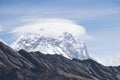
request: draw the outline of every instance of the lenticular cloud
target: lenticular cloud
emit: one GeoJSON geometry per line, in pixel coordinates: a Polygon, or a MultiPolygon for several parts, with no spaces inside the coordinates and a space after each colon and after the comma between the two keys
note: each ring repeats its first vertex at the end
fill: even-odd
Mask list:
{"type": "Polygon", "coordinates": [[[70,33],[75,36],[80,36],[82,38],[87,39],[91,39],[91,35],[90,37],[86,32],[85,28],[82,26],[75,23],[74,21],[66,19],[39,19],[38,21],[38,19],[32,22],[29,22],[29,23],[22,25],[24,26],[17,27],[10,32],[13,33],[17,33],[19,35],[27,33],[39,33],[45,36],[58,36],[64,32],[66,32],[70,33]]]}

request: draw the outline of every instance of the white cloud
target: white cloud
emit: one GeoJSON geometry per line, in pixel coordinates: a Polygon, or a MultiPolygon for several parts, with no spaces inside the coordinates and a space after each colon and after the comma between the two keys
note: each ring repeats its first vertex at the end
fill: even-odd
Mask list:
{"type": "Polygon", "coordinates": [[[26,21],[28,21],[27,24],[23,25],[24,26],[17,27],[10,32],[13,33],[17,33],[19,35],[26,33],[39,33],[43,35],[50,35],[57,36],[63,33],[63,32],[67,32],[71,33],[75,36],[79,36],[80,39],[85,40],[91,39],[93,38],[89,35],[87,33],[84,27],[75,23],[74,21],[66,19],[58,19],[54,18],[44,19],[39,19],[35,18],[37,19],[30,19],[26,21]]]}
{"type": "Polygon", "coordinates": [[[17,7],[12,8],[10,7],[8,8],[1,8],[3,9],[0,13],[1,14],[18,14],[22,15],[21,14],[33,16],[37,16],[46,18],[47,17],[63,18],[74,19],[78,19],[83,21],[83,20],[87,21],[85,20],[94,19],[100,18],[102,17],[112,15],[116,15],[116,13],[119,13],[119,9],[120,9],[119,7],[110,7],[108,8],[102,7],[98,8],[100,7],[96,8],[97,7],[92,8],[94,7],[90,8],[92,7],[88,8],[75,8],[77,9],[72,8],[60,7],[61,8],[56,7],[52,8],[54,7],[34,7],[30,8],[32,7],[26,8],[22,8],[21,10],[21,6],[19,10],[17,7]],[[32,8],[32,12],[31,10],[32,8]]]}
{"type": "Polygon", "coordinates": [[[108,66],[119,66],[120,64],[120,55],[118,54],[113,54],[115,55],[111,54],[107,55],[105,54],[101,54],[103,55],[91,55],[94,59],[95,57],[95,60],[103,65],[108,66]]]}
{"type": "Polygon", "coordinates": [[[107,58],[107,56],[103,58],[100,59],[100,62],[105,65],[108,66],[112,66],[110,65],[115,66],[116,66],[120,65],[120,56],[119,58],[120,55],[116,56],[109,57],[109,55],[107,58]]]}

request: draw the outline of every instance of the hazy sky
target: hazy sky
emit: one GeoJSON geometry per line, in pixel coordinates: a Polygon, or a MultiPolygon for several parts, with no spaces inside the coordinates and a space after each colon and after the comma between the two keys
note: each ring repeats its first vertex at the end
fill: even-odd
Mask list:
{"type": "Polygon", "coordinates": [[[86,40],[86,44],[88,49],[89,54],[100,62],[106,65],[116,65],[120,64],[120,19],[120,0],[0,0],[0,38],[9,44],[10,44],[16,40],[16,38],[13,33],[9,33],[15,28],[23,25],[27,23],[26,22],[37,19],[43,19],[47,18],[54,19],[52,18],[61,19],[65,19],[74,21],[77,24],[81,25],[85,28],[87,33],[93,37],[93,40],[86,40]]]}

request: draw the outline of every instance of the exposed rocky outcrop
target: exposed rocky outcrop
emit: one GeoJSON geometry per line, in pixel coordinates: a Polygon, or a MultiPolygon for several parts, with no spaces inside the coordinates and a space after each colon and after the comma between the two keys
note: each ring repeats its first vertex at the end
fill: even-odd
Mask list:
{"type": "Polygon", "coordinates": [[[13,50],[13,49],[1,42],[0,43],[0,80],[120,80],[120,66],[116,67],[107,67],[102,65],[91,59],[83,60],[73,59],[71,60],[66,58],[61,55],[56,55],[58,54],[53,55],[47,54],[43,54],[39,52],[28,52],[24,50],[21,50],[17,52],[13,50]]]}

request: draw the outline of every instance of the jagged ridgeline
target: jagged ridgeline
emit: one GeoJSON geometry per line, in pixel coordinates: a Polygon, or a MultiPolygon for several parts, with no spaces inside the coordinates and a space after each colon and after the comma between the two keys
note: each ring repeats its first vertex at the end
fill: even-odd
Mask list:
{"type": "Polygon", "coordinates": [[[116,67],[107,67],[100,64],[95,61],[90,59],[82,60],[77,59],[73,58],[72,60],[62,56],[63,55],[56,54],[52,55],[48,54],[44,54],[40,52],[28,52],[24,50],[19,50],[18,52],[14,50],[7,45],[3,44],[5,43],[0,42],[0,80],[120,80],[120,66],[116,67]]]}
{"type": "Polygon", "coordinates": [[[73,34],[68,32],[64,32],[56,36],[46,35],[46,33],[42,34],[41,34],[42,32],[38,33],[29,33],[21,35],[21,37],[14,42],[11,46],[11,47],[17,51],[20,51],[18,50],[23,49],[30,52],[33,51],[40,51],[45,54],[60,54],[70,59],[75,58],[82,60],[90,58],[88,53],[84,42],[79,40],[79,37],[74,35],[73,34]]]}
{"type": "Polygon", "coordinates": [[[24,28],[22,27],[16,28],[18,29],[13,30],[13,33],[18,33],[19,36],[16,41],[11,44],[11,46],[14,50],[19,51],[21,49],[23,49],[29,52],[33,51],[39,51],[45,54],[60,54],[70,59],[75,58],[82,60],[90,58],[88,53],[84,42],[82,41],[85,39],[90,37],[86,32],[85,28],[80,25],[76,24],[72,21],[71,20],[55,19],[47,19],[47,21],[51,21],[50,22],[46,22],[46,20],[44,22],[44,20],[38,23],[34,23],[25,27],[25,29],[28,29],[28,31],[24,31],[24,28]]]}

